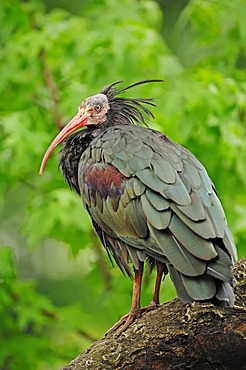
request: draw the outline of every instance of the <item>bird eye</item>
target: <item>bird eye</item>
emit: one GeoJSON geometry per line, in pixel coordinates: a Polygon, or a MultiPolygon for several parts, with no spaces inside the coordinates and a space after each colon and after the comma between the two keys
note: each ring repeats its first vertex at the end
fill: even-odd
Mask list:
{"type": "Polygon", "coordinates": [[[101,106],[99,104],[94,106],[94,112],[95,110],[98,114],[101,110],[101,106]]]}

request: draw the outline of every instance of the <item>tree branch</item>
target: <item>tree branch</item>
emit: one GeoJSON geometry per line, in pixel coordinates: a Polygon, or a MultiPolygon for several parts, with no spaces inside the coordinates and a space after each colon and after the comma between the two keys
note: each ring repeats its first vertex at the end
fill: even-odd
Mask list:
{"type": "Polygon", "coordinates": [[[51,109],[53,117],[53,119],[58,130],[60,132],[63,127],[65,125],[63,125],[58,106],[58,94],[56,84],[55,84],[53,75],[51,71],[48,67],[46,60],[46,55],[44,50],[41,50],[40,54],[40,58],[42,63],[42,71],[45,82],[50,95],[51,101],[51,109]]]}
{"type": "MultiPolygon", "coordinates": [[[[60,132],[63,127],[65,125],[63,125],[58,106],[58,95],[57,88],[52,71],[49,68],[46,59],[46,53],[45,49],[41,49],[39,53],[41,64],[42,72],[45,83],[50,95],[51,103],[51,110],[53,118],[53,119],[58,130],[60,132]]],[[[30,13],[30,18],[33,31],[34,30],[39,30],[40,28],[37,21],[36,20],[35,16],[35,12],[31,10],[30,13]]]]}
{"type": "Polygon", "coordinates": [[[215,370],[220,369],[227,370],[246,369],[246,258],[237,263],[234,269],[236,284],[235,290],[236,298],[236,304],[234,308],[226,307],[216,307],[208,303],[196,303],[190,306],[185,306],[177,299],[162,305],[156,310],[145,314],[139,319],[124,333],[120,337],[107,336],[97,342],[61,370],[105,370],[109,369],[120,370],[135,370],[140,369],[149,370],[157,369],[161,370],[186,369],[211,369],[215,370]]]}

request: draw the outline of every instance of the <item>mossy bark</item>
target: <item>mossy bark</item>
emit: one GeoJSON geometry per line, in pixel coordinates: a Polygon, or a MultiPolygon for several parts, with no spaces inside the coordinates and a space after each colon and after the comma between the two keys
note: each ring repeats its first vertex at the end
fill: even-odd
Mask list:
{"type": "Polygon", "coordinates": [[[122,369],[127,370],[155,370],[195,369],[199,370],[208,369],[229,369],[233,370],[246,369],[246,258],[237,263],[234,269],[236,284],[235,290],[236,298],[235,308],[223,307],[217,307],[207,303],[196,303],[191,306],[185,306],[177,299],[162,305],[156,310],[146,313],[139,319],[124,333],[117,337],[110,335],[96,342],[61,370],[104,370],[111,369],[118,370],[122,369]]]}

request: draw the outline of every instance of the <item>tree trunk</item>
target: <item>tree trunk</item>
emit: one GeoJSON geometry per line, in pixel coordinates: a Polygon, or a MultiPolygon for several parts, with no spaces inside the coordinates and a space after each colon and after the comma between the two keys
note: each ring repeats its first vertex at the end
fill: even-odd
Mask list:
{"type": "Polygon", "coordinates": [[[147,313],[133,323],[126,331],[118,337],[111,335],[100,339],[61,370],[105,370],[109,369],[116,370],[132,370],[195,369],[199,370],[208,369],[229,369],[233,370],[246,369],[246,258],[235,265],[234,270],[236,285],[235,290],[236,299],[235,308],[223,307],[216,307],[208,303],[195,303],[190,306],[184,306],[177,298],[162,305],[157,309],[147,313]]]}

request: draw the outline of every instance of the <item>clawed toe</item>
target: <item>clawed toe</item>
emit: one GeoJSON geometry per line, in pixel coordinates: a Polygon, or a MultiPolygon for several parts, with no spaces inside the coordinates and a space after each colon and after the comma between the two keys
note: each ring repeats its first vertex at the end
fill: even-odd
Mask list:
{"type": "Polygon", "coordinates": [[[118,336],[128,329],[128,328],[134,321],[142,316],[142,314],[146,313],[153,310],[157,309],[160,305],[153,302],[152,301],[149,305],[145,307],[132,310],[127,314],[125,315],[115,324],[106,332],[106,335],[115,334],[113,335],[118,336]]]}
{"type": "Polygon", "coordinates": [[[126,330],[135,320],[136,319],[141,317],[142,309],[138,308],[140,309],[131,310],[130,313],[129,313],[125,315],[112,327],[106,332],[106,335],[114,334],[114,335],[118,336],[126,330]]]}

